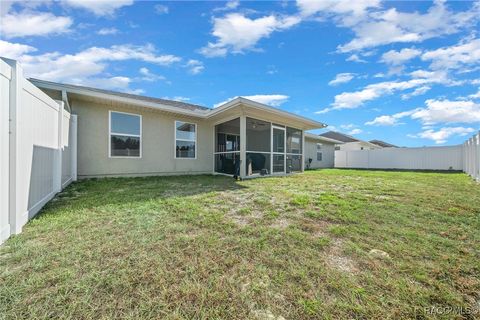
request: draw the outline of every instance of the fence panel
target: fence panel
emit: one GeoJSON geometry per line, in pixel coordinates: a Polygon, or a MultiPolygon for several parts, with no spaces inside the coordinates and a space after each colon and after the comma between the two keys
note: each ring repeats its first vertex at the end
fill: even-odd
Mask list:
{"type": "Polygon", "coordinates": [[[405,148],[387,148],[370,150],[340,151],[335,151],[335,167],[340,168],[402,169],[411,170],[463,170],[463,164],[462,145],[457,146],[439,147],[405,148]]]}
{"type": "Polygon", "coordinates": [[[480,132],[475,135],[463,143],[464,167],[463,171],[476,180],[480,182],[480,132]]]}
{"type": "Polygon", "coordinates": [[[21,232],[23,225],[31,218],[58,192],[76,178],[76,117],[63,109],[65,104],[61,101],[55,101],[23,77],[22,69],[15,60],[0,59],[1,75],[1,106],[0,117],[1,125],[0,140],[1,144],[0,165],[1,196],[0,227],[0,244],[10,235],[21,232]],[[7,76],[10,69],[10,78],[7,76]]]}

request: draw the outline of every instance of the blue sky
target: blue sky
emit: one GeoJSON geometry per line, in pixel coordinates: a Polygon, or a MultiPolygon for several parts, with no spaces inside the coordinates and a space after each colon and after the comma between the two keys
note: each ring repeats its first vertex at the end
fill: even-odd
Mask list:
{"type": "Polygon", "coordinates": [[[367,140],[379,139],[403,146],[441,145],[461,143],[480,128],[480,2],[409,1],[401,2],[373,0],[357,1],[213,1],[135,2],[131,0],[105,1],[68,0],[62,1],[2,1],[0,23],[0,55],[19,60],[27,76],[54,81],[92,86],[151,96],[176,99],[212,107],[240,95],[329,124],[330,128],[367,140]]]}

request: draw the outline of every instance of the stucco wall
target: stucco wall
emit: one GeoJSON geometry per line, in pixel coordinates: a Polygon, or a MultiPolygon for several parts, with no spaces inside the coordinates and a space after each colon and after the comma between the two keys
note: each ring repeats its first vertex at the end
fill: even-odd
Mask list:
{"type": "Polygon", "coordinates": [[[305,140],[305,160],[307,164],[310,157],[312,161],[310,168],[314,169],[319,168],[333,168],[334,166],[335,145],[327,142],[310,139],[306,137],[305,140]],[[317,143],[322,143],[322,161],[317,161],[317,143]]]}
{"type": "Polygon", "coordinates": [[[206,173],[211,173],[213,169],[213,127],[210,123],[196,119],[163,113],[158,111],[151,111],[143,108],[110,106],[103,104],[78,100],[72,100],[71,105],[74,113],[78,115],[78,178],[99,176],[142,175],[193,174],[206,173]],[[142,158],[109,158],[109,110],[132,113],[142,115],[142,158]],[[197,159],[175,159],[174,155],[175,149],[174,132],[175,120],[197,123],[197,159]]]}

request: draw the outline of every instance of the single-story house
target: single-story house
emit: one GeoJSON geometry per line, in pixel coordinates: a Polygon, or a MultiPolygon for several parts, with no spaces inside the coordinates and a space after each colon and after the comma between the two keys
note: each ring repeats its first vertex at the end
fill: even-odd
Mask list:
{"type": "Polygon", "coordinates": [[[320,134],[320,136],[340,141],[343,143],[335,146],[335,150],[347,151],[364,150],[368,150],[381,149],[382,147],[376,144],[358,139],[350,135],[345,134],[338,132],[333,131],[330,131],[320,134]]]}
{"type": "Polygon", "coordinates": [[[116,176],[136,176],[215,173],[247,178],[263,175],[279,175],[304,171],[307,159],[312,158],[313,167],[333,167],[334,146],[338,141],[309,134],[305,131],[327,127],[323,123],[240,97],[213,109],[187,103],[141,96],[75,85],[64,84],[34,79],[29,80],[52,98],[63,101],[71,113],[77,115],[78,122],[77,139],[77,178],[116,176]]]}
{"type": "Polygon", "coordinates": [[[343,142],[337,140],[306,132],[305,135],[305,154],[306,168],[312,169],[325,168],[334,168],[335,146],[343,144],[343,142]]]}

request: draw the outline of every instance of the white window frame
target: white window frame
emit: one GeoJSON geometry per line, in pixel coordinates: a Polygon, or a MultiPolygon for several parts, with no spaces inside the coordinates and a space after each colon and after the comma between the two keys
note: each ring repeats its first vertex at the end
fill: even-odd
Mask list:
{"type": "Polygon", "coordinates": [[[142,125],[143,121],[142,116],[143,115],[124,112],[113,110],[109,110],[109,125],[108,146],[108,152],[109,158],[115,158],[136,159],[141,159],[142,157],[143,146],[142,129],[142,125]],[[140,141],[139,156],[113,156],[111,153],[111,136],[113,135],[118,135],[123,136],[136,137],[140,139],[140,141]],[[112,132],[111,127],[112,113],[116,113],[129,115],[139,117],[140,121],[140,135],[128,134],[120,133],[116,132],[112,132]]]}
{"type": "Polygon", "coordinates": [[[174,120],[174,159],[191,160],[195,160],[197,159],[198,145],[198,141],[197,143],[198,137],[198,128],[197,123],[190,122],[181,120],[174,120]],[[195,144],[195,154],[194,158],[184,157],[177,157],[176,152],[176,145],[177,141],[181,141],[194,142],[195,144]],[[177,139],[177,122],[180,122],[188,124],[193,124],[195,128],[195,140],[183,139],[177,139]]]}
{"type": "Polygon", "coordinates": [[[323,161],[322,146],[324,145],[321,143],[317,143],[316,146],[316,161],[321,162],[323,161]],[[318,156],[319,152],[321,155],[321,160],[318,160],[318,156]]]}

